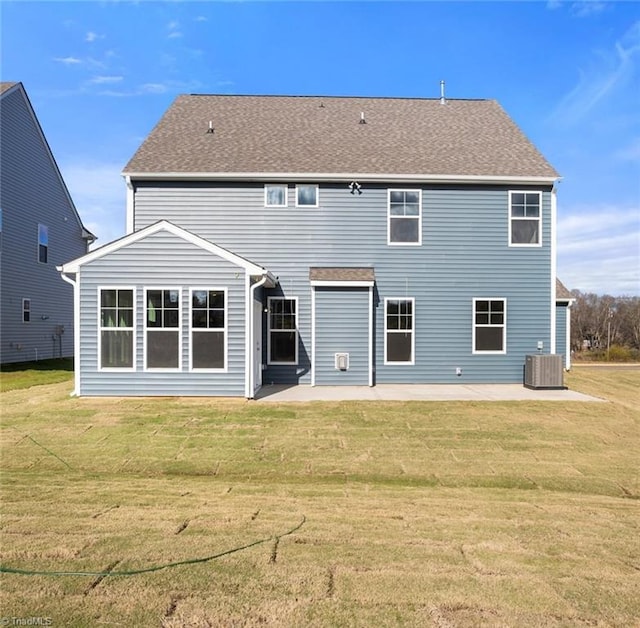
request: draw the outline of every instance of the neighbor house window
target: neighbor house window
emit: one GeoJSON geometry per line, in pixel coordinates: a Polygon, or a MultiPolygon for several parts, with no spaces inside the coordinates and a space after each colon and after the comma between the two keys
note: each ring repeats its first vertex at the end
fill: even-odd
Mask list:
{"type": "Polygon", "coordinates": [[[289,298],[269,297],[268,302],[268,360],[270,364],[297,364],[298,360],[297,304],[297,298],[289,298]]]}
{"type": "Polygon", "coordinates": [[[287,185],[265,185],[265,206],[270,207],[287,207],[287,185]]]}
{"type": "Polygon", "coordinates": [[[421,244],[421,190],[388,190],[388,244],[421,244]]]}
{"type": "Polygon", "coordinates": [[[385,364],[414,364],[414,298],[406,299],[385,298],[385,364]]]}
{"type": "Polygon", "coordinates": [[[134,289],[110,288],[102,288],[100,292],[100,367],[104,369],[109,368],[133,368],[134,342],[134,289]]]}
{"type": "Polygon", "coordinates": [[[506,353],[506,299],[473,299],[473,308],[474,323],[473,328],[473,353],[497,353],[502,354],[506,353]]]}
{"type": "Polygon", "coordinates": [[[22,301],[22,323],[26,323],[30,322],[31,318],[31,300],[25,297],[22,301]]]}
{"type": "Polygon", "coordinates": [[[191,363],[192,369],[217,369],[221,370],[226,368],[226,293],[224,289],[193,289],[191,293],[191,363]]]}
{"type": "Polygon", "coordinates": [[[318,207],[318,185],[296,185],[296,206],[301,207],[318,207]]]}
{"type": "Polygon", "coordinates": [[[48,263],[48,227],[39,223],[38,228],[38,259],[40,263],[48,263]]]}
{"type": "Polygon", "coordinates": [[[145,302],[146,318],[146,369],[178,369],[180,365],[180,291],[176,289],[147,289],[145,302]]]}
{"type": "Polygon", "coordinates": [[[509,244],[520,246],[541,246],[541,192],[509,192],[510,216],[510,237],[509,244]]]}

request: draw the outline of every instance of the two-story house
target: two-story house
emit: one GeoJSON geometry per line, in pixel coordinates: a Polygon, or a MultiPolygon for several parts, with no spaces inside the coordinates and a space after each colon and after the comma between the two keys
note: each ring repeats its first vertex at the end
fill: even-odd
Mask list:
{"type": "Polygon", "coordinates": [[[494,100],[184,95],[176,99],[126,166],[128,235],[61,267],[62,276],[75,284],[77,335],[76,395],[234,395],[252,398],[261,385],[275,383],[335,384],[521,382],[526,354],[564,352],[557,339],[565,336],[567,302],[557,301],[555,233],[557,173],[494,100]]]}
{"type": "Polygon", "coordinates": [[[22,83],[4,81],[0,86],[0,363],[26,362],[46,358],[72,356],[74,349],[74,321],[73,288],[61,281],[56,266],[73,257],[84,255],[95,238],[83,225],[22,83]]]}

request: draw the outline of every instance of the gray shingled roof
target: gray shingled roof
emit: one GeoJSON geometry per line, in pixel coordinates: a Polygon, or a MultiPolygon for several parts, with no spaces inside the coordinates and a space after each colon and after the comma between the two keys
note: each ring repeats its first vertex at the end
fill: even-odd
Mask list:
{"type": "Polygon", "coordinates": [[[534,177],[555,178],[559,175],[494,100],[447,100],[446,105],[432,99],[276,96],[182,95],[178,96],[124,169],[126,174],[192,174],[255,173],[376,174],[434,176],[534,177]],[[211,121],[214,133],[207,133],[211,121]],[[361,113],[367,123],[360,124],[361,113]]]}
{"type": "Polygon", "coordinates": [[[367,267],[309,267],[309,281],[316,281],[357,282],[371,282],[375,281],[375,273],[373,268],[367,267]]]}
{"type": "Polygon", "coordinates": [[[556,278],[556,299],[560,300],[575,299],[574,295],[570,292],[558,278],[556,278]]]}

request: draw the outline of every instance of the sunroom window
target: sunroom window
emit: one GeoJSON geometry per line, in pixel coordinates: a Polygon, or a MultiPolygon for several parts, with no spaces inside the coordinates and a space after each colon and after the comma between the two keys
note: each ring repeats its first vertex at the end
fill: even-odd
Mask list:
{"type": "Polygon", "coordinates": [[[100,290],[100,368],[133,368],[134,324],[134,290],[127,288],[106,288],[100,290]]]}
{"type": "Polygon", "coordinates": [[[180,291],[176,289],[147,289],[146,297],[146,369],[178,369],[180,364],[179,343],[180,331],[180,291]]]}
{"type": "Polygon", "coordinates": [[[191,291],[191,352],[193,369],[226,369],[226,294],[224,290],[197,289],[191,291]]]}

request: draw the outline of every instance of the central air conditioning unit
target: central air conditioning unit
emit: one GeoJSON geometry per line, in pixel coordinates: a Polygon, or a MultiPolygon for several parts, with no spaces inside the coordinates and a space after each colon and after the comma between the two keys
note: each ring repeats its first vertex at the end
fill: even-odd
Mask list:
{"type": "Polygon", "coordinates": [[[537,354],[526,356],[524,372],[524,386],[533,389],[566,389],[563,382],[563,355],[545,355],[537,354]]]}

